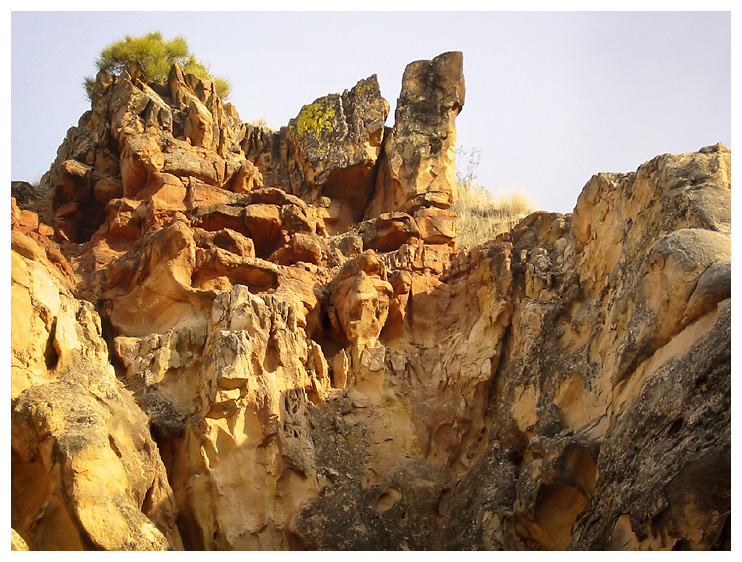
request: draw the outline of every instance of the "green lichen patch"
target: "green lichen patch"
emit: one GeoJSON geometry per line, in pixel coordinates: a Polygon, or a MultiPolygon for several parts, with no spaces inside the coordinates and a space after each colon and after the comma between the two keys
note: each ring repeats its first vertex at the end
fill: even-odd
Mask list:
{"type": "Polygon", "coordinates": [[[320,137],[324,131],[330,133],[334,131],[333,120],[335,116],[335,109],[318,102],[316,102],[304,107],[297,118],[296,126],[298,138],[301,139],[309,135],[320,137]]]}

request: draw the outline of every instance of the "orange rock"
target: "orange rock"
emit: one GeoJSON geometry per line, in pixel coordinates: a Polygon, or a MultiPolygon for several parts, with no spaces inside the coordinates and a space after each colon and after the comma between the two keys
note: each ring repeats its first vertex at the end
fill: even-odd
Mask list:
{"type": "Polygon", "coordinates": [[[255,245],[256,254],[261,257],[268,257],[278,248],[284,245],[288,240],[288,236],[282,232],[283,223],[280,210],[277,206],[271,204],[259,203],[253,203],[244,208],[243,215],[244,226],[255,245]]]}
{"type": "Polygon", "coordinates": [[[47,237],[53,237],[55,233],[55,232],[53,228],[45,224],[41,223],[39,223],[38,228],[37,230],[40,235],[47,237]]]}
{"type": "Polygon", "coordinates": [[[59,180],[62,193],[66,196],[67,200],[73,202],[87,199],[90,195],[90,183],[91,167],[75,160],[67,160],[62,163],[59,180]]]}
{"type": "Polygon", "coordinates": [[[30,211],[23,209],[25,210],[21,210],[17,219],[17,224],[20,231],[25,232],[30,232],[38,229],[39,223],[38,215],[30,211]]]}
{"type": "Polygon", "coordinates": [[[391,285],[387,282],[369,275],[362,271],[356,275],[339,282],[333,295],[333,302],[338,323],[347,339],[352,343],[360,346],[378,338],[384,325],[388,313],[389,299],[393,293],[391,285]]]}
{"type": "Polygon", "coordinates": [[[456,215],[453,211],[434,208],[427,208],[419,210],[415,214],[415,219],[418,225],[420,232],[420,237],[425,243],[432,244],[442,244],[453,243],[456,237],[456,215]]]}
{"type": "Polygon", "coordinates": [[[96,200],[102,203],[106,203],[112,199],[123,196],[123,189],[120,182],[110,177],[104,177],[95,182],[93,189],[94,196],[96,200]]]}
{"type": "Polygon", "coordinates": [[[373,198],[365,214],[369,218],[391,211],[403,211],[413,215],[418,208],[432,206],[447,209],[457,198],[455,167],[455,117],[463,107],[465,94],[462,52],[448,52],[428,61],[417,61],[407,66],[402,81],[402,90],[398,102],[394,127],[385,139],[383,157],[380,163],[373,198]],[[420,158],[412,158],[411,154],[420,154],[420,158]],[[430,137],[437,138],[435,142],[428,142],[430,137]],[[420,141],[426,145],[424,149],[419,146],[420,141]]]}
{"type": "Polygon", "coordinates": [[[405,213],[396,212],[383,214],[377,218],[363,223],[360,228],[360,233],[363,239],[364,248],[385,252],[397,250],[402,245],[406,243],[412,238],[416,238],[420,236],[418,225],[412,217],[405,213]]]}
{"type": "Polygon", "coordinates": [[[316,237],[307,234],[297,233],[292,236],[293,255],[295,262],[304,262],[319,265],[322,263],[323,253],[322,246],[316,237]]]}
{"type": "Polygon", "coordinates": [[[98,75],[91,110],[70,130],[41,186],[14,184],[11,205],[11,524],[29,548],[248,550],[267,549],[462,550],[727,548],[730,540],[731,153],[720,144],[684,155],[661,155],[630,174],[600,174],[588,182],[572,215],[535,212],[494,241],[455,251],[454,119],[465,99],[459,52],[407,66],[393,130],[384,128],[386,107],[375,79],[362,80],[351,91],[318,99],[280,131],[242,123],[233,107],[219,98],[214,83],[172,67],[167,84],[144,84],[142,70],[133,64],[118,76],[98,75]],[[60,246],[50,239],[44,222],[56,224],[60,246]]]}

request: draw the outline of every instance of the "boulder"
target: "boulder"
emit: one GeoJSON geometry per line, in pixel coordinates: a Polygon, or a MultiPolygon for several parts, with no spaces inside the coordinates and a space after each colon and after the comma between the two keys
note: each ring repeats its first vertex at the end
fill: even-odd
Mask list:
{"type": "Polygon", "coordinates": [[[377,218],[365,222],[360,225],[359,232],[363,241],[363,249],[372,249],[383,252],[387,252],[396,250],[411,239],[421,236],[417,222],[410,215],[400,212],[386,213],[377,218]]]}

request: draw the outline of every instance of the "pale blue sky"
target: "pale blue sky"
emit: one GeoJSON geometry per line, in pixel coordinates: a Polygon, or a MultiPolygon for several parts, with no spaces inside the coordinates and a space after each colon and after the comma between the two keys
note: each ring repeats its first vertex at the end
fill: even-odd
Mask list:
{"type": "Polygon", "coordinates": [[[659,154],[687,152],[721,141],[731,149],[731,15],[727,12],[529,12],[519,13],[497,12],[225,12],[15,12],[11,14],[11,129],[11,175],[13,180],[35,181],[48,169],[68,128],[90,107],[81,88],[82,77],[95,73],[94,60],[103,47],[127,34],[138,35],[158,28],[167,38],[183,34],[197,58],[210,64],[213,73],[228,78],[234,87],[231,99],[243,120],[263,117],[274,129],[286,124],[303,106],[318,97],[352,87],[360,79],[376,73],[384,96],[391,104],[390,126],[405,66],[414,60],[429,59],[447,50],[463,50],[467,93],[466,104],[458,119],[458,145],[482,151],[477,181],[495,193],[516,188],[531,195],[543,210],[570,212],[584,184],[598,171],[627,172],[659,154]]]}

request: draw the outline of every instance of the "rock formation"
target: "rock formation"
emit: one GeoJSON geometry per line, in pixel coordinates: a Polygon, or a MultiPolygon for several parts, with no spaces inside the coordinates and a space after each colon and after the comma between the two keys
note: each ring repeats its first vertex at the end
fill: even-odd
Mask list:
{"type": "Polygon", "coordinates": [[[535,212],[507,233],[479,247],[456,249],[454,118],[465,104],[461,53],[447,53],[407,66],[392,128],[384,127],[389,107],[374,76],[307,105],[279,132],[244,123],[211,83],[173,68],[166,87],[142,83],[134,70],[117,77],[99,73],[90,111],[68,133],[40,187],[15,183],[11,207],[12,325],[11,388],[12,549],[130,549],[344,549],[723,549],[731,547],[730,323],[731,281],[730,151],[718,144],[690,154],[658,156],[629,174],[597,174],[587,183],[572,214],[535,212]]]}

